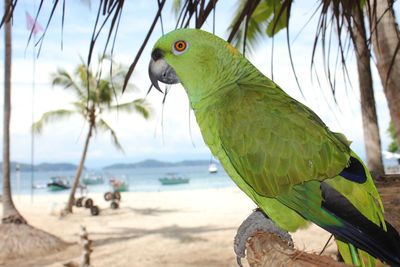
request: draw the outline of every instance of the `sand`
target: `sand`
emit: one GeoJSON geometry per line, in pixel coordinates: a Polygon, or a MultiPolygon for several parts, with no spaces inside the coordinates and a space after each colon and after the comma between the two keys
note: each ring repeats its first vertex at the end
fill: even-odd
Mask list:
{"type": "MultiPolygon", "coordinates": [[[[65,251],[37,259],[21,259],[0,263],[0,266],[60,266],[64,263],[71,261],[80,262],[80,247],[78,243],[81,224],[86,227],[93,242],[92,265],[97,267],[106,266],[211,266],[237,266],[233,246],[233,239],[240,224],[251,212],[256,206],[238,189],[234,188],[160,192],[134,192],[122,193],[121,207],[117,210],[109,209],[110,203],[104,200],[102,194],[88,194],[101,209],[100,216],[91,216],[89,210],[82,208],[74,208],[74,214],[61,219],[57,215],[67,199],[67,195],[59,195],[35,196],[32,204],[29,196],[19,196],[15,197],[17,207],[28,221],[32,225],[60,237],[66,241],[74,243],[65,251]]],[[[310,252],[319,252],[331,235],[315,225],[308,229],[299,231],[292,235],[297,248],[310,252]]],[[[332,241],[325,254],[332,255],[337,251],[332,241]]]]}

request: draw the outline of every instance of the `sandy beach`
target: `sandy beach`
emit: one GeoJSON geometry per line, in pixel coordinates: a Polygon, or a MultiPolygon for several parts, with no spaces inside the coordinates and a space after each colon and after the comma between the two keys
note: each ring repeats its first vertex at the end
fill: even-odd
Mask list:
{"type": "MultiPolygon", "coordinates": [[[[62,252],[35,259],[19,259],[0,263],[0,266],[61,266],[68,261],[80,261],[79,233],[81,224],[86,227],[93,242],[92,265],[97,267],[108,266],[237,266],[233,246],[233,239],[240,224],[251,212],[256,206],[239,189],[233,188],[219,189],[193,190],[161,192],[134,192],[122,193],[121,209],[115,210],[109,209],[110,203],[104,200],[102,194],[88,194],[101,209],[100,216],[91,216],[89,210],[82,208],[75,208],[73,215],[60,219],[58,215],[66,200],[66,195],[49,195],[35,196],[32,204],[29,196],[16,196],[15,200],[17,207],[30,224],[55,235],[66,241],[73,243],[69,248],[62,252]]],[[[330,235],[315,225],[308,229],[296,232],[293,236],[296,248],[310,252],[319,252],[327,241],[330,235]]],[[[337,250],[332,242],[324,254],[331,255],[337,250]]]]}

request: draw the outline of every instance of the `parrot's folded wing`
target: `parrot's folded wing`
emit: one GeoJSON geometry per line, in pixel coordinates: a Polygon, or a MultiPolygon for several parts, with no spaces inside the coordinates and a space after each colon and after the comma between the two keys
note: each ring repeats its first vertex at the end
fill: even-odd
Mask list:
{"type": "Polygon", "coordinates": [[[330,131],[314,112],[290,97],[274,84],[271,82],[266,85],[236,84],[225,96],[220,104],[224,106],[218,110],[223,110],[218,119],[220,125],[218,134],[222,145],[236,171],[258,194],[269,197],[276,196],[288,186],[302,183],[309,180],[322,180],[336,176],[345,168],[348,163],[351,153],[344,137],[330,131]]]}

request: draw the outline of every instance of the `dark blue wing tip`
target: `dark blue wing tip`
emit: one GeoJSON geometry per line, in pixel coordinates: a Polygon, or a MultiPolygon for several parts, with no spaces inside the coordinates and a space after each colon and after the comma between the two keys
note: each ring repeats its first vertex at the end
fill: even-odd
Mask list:
{"type": "Polygon", "coordinates": [[[357,158],[351,157],[350,156],[349,162],[349,166],[342,170],[342,171],[339,175],[343,177],[348,180],[358,183],[364,183],[367,179],[366,171],[363,165],[357,158]]]}

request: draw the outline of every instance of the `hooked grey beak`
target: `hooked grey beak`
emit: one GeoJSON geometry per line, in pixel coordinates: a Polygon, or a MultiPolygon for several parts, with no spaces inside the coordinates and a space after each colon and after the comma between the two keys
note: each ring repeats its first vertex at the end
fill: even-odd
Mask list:
{"type": "Polygon", "coordinates": [[[157,48],[153,50],[149,66],[149,76],[151,81],[153,85],[158,91],[162,92],[162,91],[159,86],[158,81],[160,81],[167,84],[175,84],[180,82],[174,70],[171,66],[167,64],[163,57],[163,52],[159,49],[157,48]]]}

